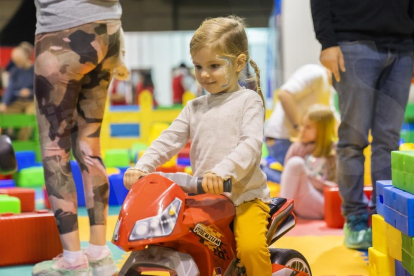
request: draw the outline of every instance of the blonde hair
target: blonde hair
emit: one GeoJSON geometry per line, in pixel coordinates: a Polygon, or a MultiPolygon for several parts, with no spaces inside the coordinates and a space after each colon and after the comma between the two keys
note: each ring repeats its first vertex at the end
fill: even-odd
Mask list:
{"type": "Polygon", "coordinates": [[[320,104],[316,104],[311,106],[308,110],[305,115],[308,119],[316,124],[317,132],[314,151],[312,156],[319,157],[327,157],[333,154],[333,143],[336,139],[335,122],[334,115],[330,107],[320,104]]]}
{"type": "Polygon", "coordinates": [[[246,54],[246,59],[250,64],[254,70],[256,75],[256,86],[257,92],[260,96],[263,102],[263,106],[266,106],[260,85],[260,70],[255,62],[250,58],[248,48],[248,41],[245,29],[246,25],[241,17],[234,16],[230,16],[226,17],[221,17],[206,19],[195,32],[190,43],[190,53],[193,55],[201,49],[205,47],[211,47],[211,49],[216,50],[220,52],[234,62],[240,54],[246,54]]]}

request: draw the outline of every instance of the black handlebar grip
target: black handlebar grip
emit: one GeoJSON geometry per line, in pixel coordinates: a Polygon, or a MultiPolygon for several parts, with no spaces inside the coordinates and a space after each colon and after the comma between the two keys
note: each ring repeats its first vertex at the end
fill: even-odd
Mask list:
{"type": "MultiPolygon", "coordinates": [[[[223,184],[223,191],[226,192],[230,193],[232,190],[232,181],[230,177],[229,179],[224,181],[223,184]]],[[[203,178],[201,177],[197,179],[197,194],[205,194],[205,193],[202,187],[202,182],[203,178]]]]}

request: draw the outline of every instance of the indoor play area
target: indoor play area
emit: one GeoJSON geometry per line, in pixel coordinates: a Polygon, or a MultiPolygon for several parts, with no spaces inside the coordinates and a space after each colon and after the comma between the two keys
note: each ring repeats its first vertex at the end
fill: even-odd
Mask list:
{"type": "MultiPolygon", "coordinates": [[[[95,86],[91,90],[101,98],[84,94],[79,99],[90,101],[84,111],[81,104],[76,105],[76,113],[67,116],[82,116],[87,124],[100,123],[95,132],[84,137],[100,139],[90,144],[100,149],[101,158],[89,152],[83,143],[64,153],[70,160],[65,168],[63,159],[55,158],[56,172],[51,172],[50,156],[41,152],[47,148],[44,137],[74,136],[74,130],[64,125],[48,133],[38,119],[43,115],[51,126],[66,120],[64,113],[47,117],[41,107],[53,111],[65,109],[58,105],[45,106],[44,102],[58,96],[40,98],[33,90],[51,88],[53,81],[37,87],[43,80],[39,76],[54,66],[50,63],[40,70],[36,64],[43,36],[35,36],[36,8],[32,0],[7,0],[0,3],[0,93],[2,100],[0,111],[0,276],[33,275],[104,275],[152,275],[248,275],[238,258],[234,222],[238,213],[229,196],[206,194],[202,181],[193,177],[196,153],[192,152],[191,140],[164,164],[156,168],[157,175],[138,169],[139,161],[154,155],[154,145],[183,114],[210,96],[206,83],[200,83],[200,66],[190,53],[190,46],[195,32],[204,19],[234,14],[245,18],[249,26],[245,28],[250,57],[261,70],[257,81],[253,64],[247,65],[243,77],[238,79],[238,87],[250,87],[249,78],[254,80],[254,90],[261,90],[265,119],[259,159],[252,163],[263,170],[270,196],[266,239],[272,262],[272,275],[355,276],[414,276],[414,79],[411,74],[406,107],[396,107],[391,96],[383,101],[384,111],[375,115],[385,120],[392,117],[403,117],[399,130],[398,145],[388,152],[391,164],[383,165],[392,172],[390,178],[373,181],[372,177],[382,164],[374,158],[382,148],[376,144],[396,132],[390,127],[377,132],[378,127],[370,126],[365,136],[357,132],[359,127],[344,127],[349,106],[358,104],[345,104],[345,97],[332,70],[322,78],[329,88],[327,100],[323,105],[328,106],[331,123],[316,127],[323,115],[313,122],[308,106],[298,102],[309,95],[313,106],[323,102],[315,90],[322,89],[319,83],[310,85],[302,95],[296,95],[287,88],[306,86],[309,77],[298,74],[299,69],[313,64],[311,75],[322,68],[321,39],[317,30],[317,2],[338,2],[340,7],[343,1],[262,0],[255,3],[213,0],[210,4],[181,0],[112,0],[102,6],[122,5],[123,40],[117,46],[128,74],[126,78],[117,78],[117,73],[87,75],[89,80],[99,75],[102,79],[92,81],[95,86]],[[90,203],[99,197],[94,187],[92,197],[85,179],[96,181],[91,168],[99,170],[101,165],[109,180],[108,197],[104,199],[106,245],[117,272],[109,274],[103,269],[85,274],[71,274],[70,269],[52,274],[34,274],[36,264],[64,257],[68,250],[62,239],[63,220],[58,215],[69,211],[53,210],[70,196],[60,195],[54,185],[61,183],[65,191],[71,190],[78,207],[76,214],[68,219],[79,229],[79,240],[83,253],[93,240],[90,203]],[[352,221],[345,206],[344,180],[362,183],[359,200],[369,214],[364,230],[369,232],[369,245],[360,247],[349,245],[347,230],[352,221]],[[7,93],[20,79],[13,79],[13,66],[20,66],[15,57],[17,49],[30,52],[28,59],[35,83],[30,100],[22,101],[32,105],[32,111],[10,112],[7,93]],[[294,153],[294,146],[318,143],[317,137],[309,143],[303,139],[306,126],[327,135],[329,127],[336,131],[328,138],[329,154],[335,155],[334,164],[319,163],[322,154],[294,153]],[[304,192],[294,199],[287,196],[286,187],[300,177],[287,172],[297,172],[299,167],[289,167],[288,160],[303,157],[305,182],[316,187],[320,204],[309,199],[311,192],[304,192]],[[343,137],[354,131],[366,140],[358,157],[354,146],[349,146],[350,158],[359,159],[359,168],[342,166],[346,151],[339,151],[351,143],[343,137]],[[273,137],[268,130],[276,116],[286,116],[283,127],[290,123],[288,138],[273,137]],[[124,185],[124,177],[130,170],[138,170],[142,174],[130,191],[124,185]],[[274,156],[277,140],[286,140],[290,143],[281,160],[274,156]],[[319,204],[321,216],[306,216],[300,207],[311,210],[319,204]],[[347,177],[328,179],[326,167],[347,177]],[[276,110],[287,106],[300,113],[296,117],[287,111],[283,114],[276,110]],[[103,106],[103,118],[89,118],[84,114],[94,114],[103,106]],[[286,91],[297,104],[296,108],[286,104],[286,91]],[[17,35],[16,28],[23,28],[23,21],[34,25],[17,35]],[[108,80],[108,91],[94,90],[108,80]],[[86,162],[77,162],[79,152],[88,157],[86,162]],[[345,168],[362,171],[361,176],[353,172],[344,173],[345,168]],[[73,179],[76,190],[66,184],[67,178],[73,179]],[[295,118],[298,123],[286,122],[295,118]]],[[[357,81],[368,87],[368,77],[356,69],[357,81]]],[[[354,43],[345,39],[344,44],[339,44],[344,54],[354,43]]],[[[60,44],[47,50],[58,57],[60,44]]],[[[39,10],[48,8],[44,0],[37,0],[39,10]]],[[[234,179],[230,177],[228,193],[234,192],[234,179]]],[[[59,67],[59,72],[63,74],[76,67],[59,67]]],[[[356,121],[362,121],[366,113],[355,113],[356,121]]],[[[340,63],[336,70],[346,82],[340,63]]],[[[67,52],[61,60],[74,58],[67,52]]],[[[97,42],[93,41],[86,46],[94,48],[97,42]]],[[[100,36],[102,31],[95,25],[94,29],[100,36]]],[[[75,36],[63,39],[69,44],[75,36]]],[[[88,65],[96,61],[89,56],[88,65]]],[[[91,85],[82,83],[86,91],[91,85]]],[[[351,85],[346,89],[360,89],[351,85]]],[[[350,193],[358,194],[356,187],[350,193]]],[[[86,34],[81,41],[89,39],[86,34]]]]}

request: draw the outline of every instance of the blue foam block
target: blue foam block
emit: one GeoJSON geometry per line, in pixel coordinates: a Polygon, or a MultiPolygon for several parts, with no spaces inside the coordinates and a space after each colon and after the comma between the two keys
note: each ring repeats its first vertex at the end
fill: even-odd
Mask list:
{"type": "Polygon", "coordinates": [[[109,176],[110,191],[109,198],[109,205],[122,205],[129,191],[124,187],[123,180],[123,174],[122,173],[109,176]]]}
{"type": "Polygon", "coordinates": [[[402,214],[392,209],[385,205],[384,206],[384,218],[386,222],[405,234],[411,237],[414,237],[414,218],[408,218],[402,214]]]}
{"type": "MultiPolygon", "coordinates": [[[[377,196],[376,203],[376,207],[377,213],[383,217],[385,216],[384,205],[384,204],[381,200],[379,196],[377,196]]],[[[382,199],[383,201],[383,198],[382,199]]]]}
{"type": "Polygon", "coordinates": [[[76,186],[78,202],[78,206],[86,206],[83,182],[80,168],[77,162],[72,160],[70,163],[74,180],[76,186]]]}
{"type": "Polygon", "coordinates": [[[16,184],[14,180],[12,179],[8,179],[10,180],[0,180],[0,188],[12,188],[16,187],[16,184]]]}
{"type": "Polygon", "coordinates": [[[390,208],[400,213],[408,218],[413,218],[414,216],[414,195],[410,193],[404,191],[397,188],[391,187],[387,187],[385,188],[384,189],[384,204],[390,208]]]}
{"type": "Polygon", "coordinates": [[[16,158],[19,171],[25,168],[27,168],[32,167],[37,165],[36,160],[36,156],[34,151],[20,151],[15,153],[16,158]]]}
{"type": "Polygon", "coordinates": [[[131,167],[117,167],[120,171],[121,174],[124,175],[127,169],[131,167]]]}
{"type": "Polygon", "coordinates": [[[178,158],[177,161],[177,165],[182,166],[191,166],[190,158],[178,158]]]}
{"type": "Polygon", "coordinates": [[[414,123],[403,123],[401,130],[410,131],[414,131],[414,123]]]}
{"type": "Polygon", "coordinates": [[[397,260],[395,260],[395,276],[411,276],[411,274],[407,271],[406,270],[403,266],[403,264],[397,260]]]}
{"type": "Polygon", "coordinates": [[[384,217],[383,209],[382,206],[384,203],[384,189],[387,187],[393,187],[392,185],[392,181],[390,180],[382,180],[376,182],[376,186],[377,206],[377,211],[380,215],[384,217]],[[383,213],[380,213],[381,212],[383,213]]]}

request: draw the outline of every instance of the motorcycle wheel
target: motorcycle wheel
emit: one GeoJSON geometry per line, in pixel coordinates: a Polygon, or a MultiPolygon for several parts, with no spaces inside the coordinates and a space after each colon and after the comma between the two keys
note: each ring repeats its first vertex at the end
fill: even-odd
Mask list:
{"type": "Polygon", "coordinates": [[[283,265],[308,274],[310,276],[312,275],[310,267],[306,259],[302,254],[295,250],[289,249],[288,249],[269,248],[271,255],[271,259],[272,263],[277,264],[283,265]]]}

